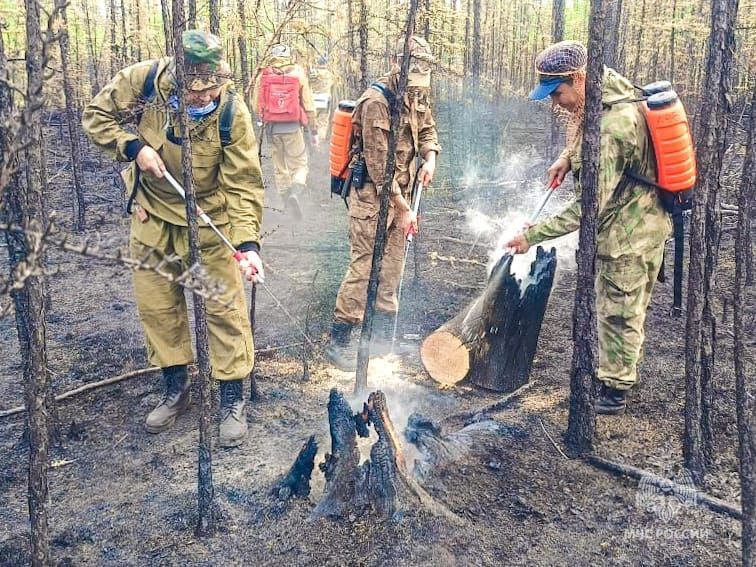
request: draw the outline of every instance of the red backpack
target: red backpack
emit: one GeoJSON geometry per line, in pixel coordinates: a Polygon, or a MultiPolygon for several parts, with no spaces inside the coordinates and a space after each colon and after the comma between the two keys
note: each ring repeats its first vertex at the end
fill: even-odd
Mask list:
{"type": "Polygon", "coordinates": [[[258,114],[262,117],[263,123],[297,122],[307,126],[307,118],[300,105],[300,82],[297,77],[276,71],[269,67],[263,69],[261,77],[258,114]]]}

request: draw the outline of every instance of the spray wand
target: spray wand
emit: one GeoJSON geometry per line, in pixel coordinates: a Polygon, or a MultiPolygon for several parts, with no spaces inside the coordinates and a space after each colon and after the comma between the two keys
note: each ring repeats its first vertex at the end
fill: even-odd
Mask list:
{"type": "MultiPolygon", "coordinates": [[[[404,257],[402,265],[397,294],[397,300],[398,308],[395,316],[391,344],[391,351],[393,354],[398,325],[399,308],[401,307],[401,303],[403,284],[406,266],[410,247],[413,241],[415,233],[410,225],[406,237],[404,257]]],[[[422,184],[418,183],[417,188],[417,192],[412,210],[416,218],[418,213],[422,194],[424,187],[422,184]]]]}
{"type": "Polygon", "coordinates": [[[557,180],[556,176],[552,181],[547,187],[547,191],[545,196],[541,202],[539,206],[531,215],[528,222],[532,225],[538,218],[542,212],[552,195],[555,189],[559,187],[561,183],[557,180]]]}
{"type": "MultiPolygon", "coordinates": [[[[197,214],[202,221],[216,233],[226,247],[232,252],[234,259],[238,262],[241,267],[246,268],[251,267],[256,275],[257,271],[247,260],[243,252],[236,249],[228,239],[213,222],[207,214],[197,205],[196,210],[197,214]]],[[[258,282],[262,287],[270,296],[276,304],[295,326],[310,345],[314,346],[313,342],[299,324],[278,299],[260,278],[258,282]]],[[[165,178],[178,194],[186,201],[186,194],[184,189],[170,173],[166,169],[163,173],[165,178]]]]}

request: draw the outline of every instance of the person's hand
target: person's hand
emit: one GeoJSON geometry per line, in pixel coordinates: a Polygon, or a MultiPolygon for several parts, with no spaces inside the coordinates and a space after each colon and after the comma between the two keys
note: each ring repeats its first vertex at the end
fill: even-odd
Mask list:
{"type": "Polygon", "coordinates": [[[397,227],[405,233],[405,237],[411,233],[413,234],[417,234],[419,230],[417,219],[417,215],[410,209],[409,210],[405,210],[399,213],[397,219],[397,227]]]}
{"type": "Polygon", "coordinates": [[[429,186],[432,181],[434,174],[436,165],[435,152],[430,152],[429,156],[423,163],[420,169],[419,174],[419,183],[424,187],[429,186]]]}
{"type": "Polygon", "coordinates": [[[311,131],[310,136],[310,142],[313,148],[318,148],[320,144],[319,136],[318,136],[317,132],[313,133],[311,131]]]}
{"type": "Polygon", "coordinates": [[[503,245],[503,249],[504,248],[510,251],[515,254],[523,254],[529,252],[530,245],[527,240],[525,236],[521,233],[514,237],[503,245]]]}
{"type": "Polygon", "coordinates": [[[555,188],[561,185],[565,177],[570,170],[570,162],[565,158],[559,158],[547,169],[548,183],[549,188],[555,188]]]}
{"type": "Polygon", "coordinates": [[[247,252],[239,252],[238,260],[240,271],[247,281],[254,283],[264,283],[264,270],[262,261],[258,253],[254,251],[249,251],[247,252]]]}
{"type": "Polygon", "coordinates": [[[136,161],[137,165],[141,171],[148,173],[158,178],[162,178],[166,168],[164,163],[157,151],[150,147],[145,145],[140,150],[136,157],[136,161]]]}

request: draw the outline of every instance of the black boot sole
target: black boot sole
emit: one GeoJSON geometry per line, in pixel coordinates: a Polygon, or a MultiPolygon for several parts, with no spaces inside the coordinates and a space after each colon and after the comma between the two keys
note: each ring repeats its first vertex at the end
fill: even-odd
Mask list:
{"type": "Polygon", "coordinates": [[[595,407],[596,414],[601,415],[620,415],[625,413],[626,406],[616,407],[609,407],[600,405],[595,407]]]}

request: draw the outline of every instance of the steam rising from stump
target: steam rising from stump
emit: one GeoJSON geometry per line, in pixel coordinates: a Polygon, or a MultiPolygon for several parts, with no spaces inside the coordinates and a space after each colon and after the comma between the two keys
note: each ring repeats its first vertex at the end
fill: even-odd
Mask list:
{"type": "MultiPolygon", "coordinates": [[[[354,414],[344,395],[336,389],[332,389],[329,396],[328,409],[331,443],[331,451],[319,468],[324,473],[326,484],[323,497],[311,514],[311,519],[326,517],[343,517],[352,513],[361,514],[370,509],[386,520],[398,520],[405,508],[421,508],[456,523],[460,522],[459,518],[429,495],[408,472],[402,452],[400,441],[389,414],[385,396],[381,391],[371,393],[361,413],[354,414]],[[370,459],[360,464],[360,454],[356,436],[369,437],[371,425],[378,437],[370,450],[370,459]]],[[[284,499],[293,494],[306,495],[309,490],[309,477],[314,459],[314,437],[304,446],[291,470],[273,489],[273,493],[284,499]],[[297,486],[306,486],[308,490],[297,490],[297,486]]]]}
{"type": "Polygon", "coordinates": [[[476,385],[499,392],[511,392],[528,382],[540,330],[554,278],[556,267],[556,249],[546,251],[538,246],[536,257],[524,282],[519,282],[511,272],[513,256],[506,254],[496,263],[480,296],[455,317],[438,329],[423,342],[421,349],[421,359],[427,371],[436,381],[447,384],[455,384],[467,378],[476,385]]]}

